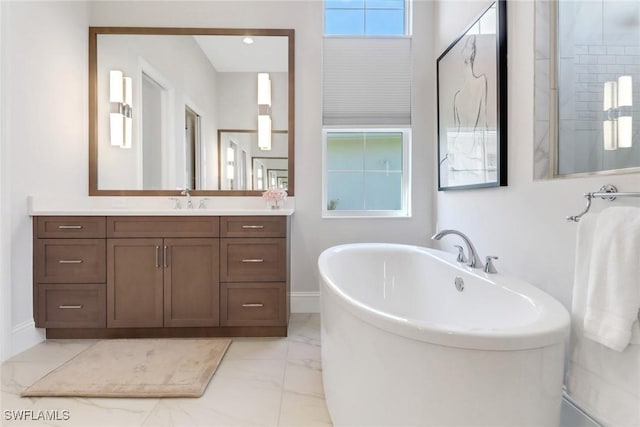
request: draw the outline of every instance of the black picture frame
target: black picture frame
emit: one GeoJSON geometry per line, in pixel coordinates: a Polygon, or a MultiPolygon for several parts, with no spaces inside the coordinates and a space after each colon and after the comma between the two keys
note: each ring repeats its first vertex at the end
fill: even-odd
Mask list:
{"type": "Polygon", "coordinates": [[[482,12],[469,26],[437,59],[437,99],[438,191],[470,189],[507,186],[507,21],[506,0],[497,0],[482,12]]]}

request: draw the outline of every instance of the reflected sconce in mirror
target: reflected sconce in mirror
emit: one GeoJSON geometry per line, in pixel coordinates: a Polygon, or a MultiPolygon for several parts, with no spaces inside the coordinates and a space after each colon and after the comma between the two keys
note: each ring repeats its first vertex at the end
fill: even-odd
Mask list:
{"type": "Polygon", "coordinates": [[[234,179],[235,175],[235,151],[233,147],[229,146],[227,149],[227,179],[232,180],[234,179]]]}
{"type": "Polygon", "coordinates": [[[630,111],[625,107],[632,107],[632,76],[621,76],[615,81],[609,81],[604,83],[604,110],[607,115],[607,119],[603,121],[603,134],[604,149],[608,151],[620,148],[627,148],[632,147],[632,117],[630,111]]]}
{"type": "Polygon", "coordinates": [[[257,180],[257,189],[260,190],[264,189],[264,177],[263,173],[264,169],[262,165],[261,165],[257,168],[256,172],[257,180]]]}
{"type": "Polygon", "coordinates": [[[110,79],[109,98],[112,108],[115,112],[110,112],[110,140],[112,146],[118,146],[122,148],[131,148],[132,144],[132,79],[129,77],[124,77],[122,71],[116,70],[110,70],[110,79]]]}
{"type": "Polygon", "coordinates": [[[271,82],[268,73],[258,73],[258,147],[262,150],[271,150],[271,135],[272,131],[271,110],[271,82]]]}

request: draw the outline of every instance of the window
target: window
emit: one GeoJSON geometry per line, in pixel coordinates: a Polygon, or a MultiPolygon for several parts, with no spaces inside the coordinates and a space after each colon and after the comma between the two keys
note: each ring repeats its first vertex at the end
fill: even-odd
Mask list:
{"type": "Polygon", "coordinates": [[[368,216],[409,216],[409,183],[410,131],[406,129],[324,129],[324,188],[323,217],[368,216]]]}
{"type": "Polygon", "coordinates": [[[375,36],[400,36],[408,34],[407,0],[325,0],[325,35],[352,35],[375,36]]]}

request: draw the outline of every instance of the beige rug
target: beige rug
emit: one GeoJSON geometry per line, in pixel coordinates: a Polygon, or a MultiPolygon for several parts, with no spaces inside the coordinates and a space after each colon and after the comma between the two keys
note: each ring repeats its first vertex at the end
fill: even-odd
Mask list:
{"type": "Polygon", "coordinates": [[[130,339],[102,340],[93,345],[42,378],[22,392],[23,397],[44,396],[109,397],[197,397],[201,396],[223,357],[232,340],[228,339],[203,339],[130,339]]]}

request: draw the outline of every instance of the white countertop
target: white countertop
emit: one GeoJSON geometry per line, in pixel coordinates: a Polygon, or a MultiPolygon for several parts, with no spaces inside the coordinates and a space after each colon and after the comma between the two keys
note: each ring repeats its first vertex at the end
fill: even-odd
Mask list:
{"type": "Polygon", "coordinates": [[[166,197],[74,197],[28,196],[28,211],[30,216],[255,216],[291,216],[294,212],[295,198],[288,198],[280,209],[272,209],[267,207],[267,203],[260,197],[211,197],[206,200],[206,209],[197,209],[202,197],[192,197],[193,209],[184,208],[186,204],[186,198],[180,197],[183,208],[179,209],[173,208],[173,201],[166,197]]]}

